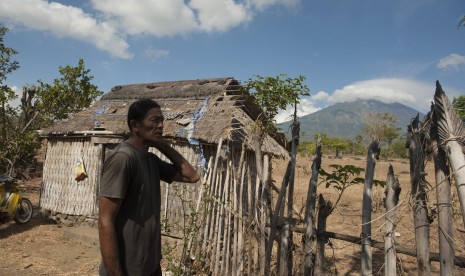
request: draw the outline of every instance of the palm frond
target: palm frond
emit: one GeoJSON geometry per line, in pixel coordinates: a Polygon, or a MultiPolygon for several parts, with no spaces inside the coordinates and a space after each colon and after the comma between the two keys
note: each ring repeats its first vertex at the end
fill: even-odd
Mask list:
{"type": "Polygon", "coordinates": [[[438,134],[439,142],[443,143],[448,140],[452,139],[456,139],[462,142],[465,142],[465,129],[461,118],[454,108],[440,85],[439,81],[436,81],[436,89],[434,97],[434,120],[436,124],[438,134]]]}

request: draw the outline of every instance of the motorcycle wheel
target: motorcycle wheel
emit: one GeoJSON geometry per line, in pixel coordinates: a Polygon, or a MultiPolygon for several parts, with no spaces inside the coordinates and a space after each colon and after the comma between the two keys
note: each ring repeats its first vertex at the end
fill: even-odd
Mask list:
{"type": "Polygon", "coordinates": [[[27,223],[31,219],[33,211],[33,207],[31,202],[29,199],[25,198],[20,198],[14,218],[15,223],[19,225],[27,223]]]}

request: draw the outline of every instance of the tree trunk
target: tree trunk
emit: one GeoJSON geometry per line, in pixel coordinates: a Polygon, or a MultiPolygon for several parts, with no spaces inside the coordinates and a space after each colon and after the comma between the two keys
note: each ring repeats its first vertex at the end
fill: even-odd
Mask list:
{"type": "Polygon", "coordinates": [[[394,177],[394,173],[392,165],[389,165],[389,171],[387,177],[385,193],[386,221],[385,227],[386,231],[385,246],[384,250],[385,252],[385,276],[392,276],[396,275],[396,260],[395,237],[395,229],[396,207],[398,203],[399,197],[401,190],[398,179],[394,177]]]}
{"type": "Polygon", "coordinates": [[[318,142],[316,149],[316,156],[313,161],[312,168],[312,174],[308,189],[307,200],[305,215],[305,227],[306,229],[304,239],[304,255],[305,253],[304,275],[307,276],[313,275],[314,265],[314,258],[315,252],[314,252],[316,236],[315,219],[315,215],[316,197],[319,172],[321,165],[321,160],[322,156],[321,151],[321,146],[318,142]]]}
{"type": "Polygon", "coordinates": [[[376,160],[380,157],[379,156],[380,151],[379,144],[376,140],[373,140],[369,147],[364,185],[363,203],[362,210],[362,231],[361,235],[362,239],[362,250],[361,263],[362,275],[372,275],[372,263],[371,240],[371,219],[372,197],[371,195],[372,189],[374,172],[376,164],[376,160]]]}

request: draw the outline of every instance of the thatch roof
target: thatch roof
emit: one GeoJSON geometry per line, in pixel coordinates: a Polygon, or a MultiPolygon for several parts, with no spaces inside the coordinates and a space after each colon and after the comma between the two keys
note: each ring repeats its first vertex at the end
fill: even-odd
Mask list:
{"type": "MultiPolygon", "coordinates": [[[[220,138],[231,141],[244,142],[247,135],[246,125],[250,122],[257,119],[262,112],[260,108],[252,102],[251,97],[244,90],[237,80],[230,78],[221,78],[219,79],[176,81],[116,86],[92,106],[81,112],[44,130],[40,135],[47,138],[56,137],[83,135],[124,136],[129,132],[126,115],[129,105],[137,99],[148,98],[155,100],[159,103],[165,117],[164,128],[164,136],[174,138],[190,138],[209,143],[217,143],[220,138]]],[[[264,150],[280,156],[288,156],[288,152],[274,139],[268,136],[264,139],[264,150]]]]}

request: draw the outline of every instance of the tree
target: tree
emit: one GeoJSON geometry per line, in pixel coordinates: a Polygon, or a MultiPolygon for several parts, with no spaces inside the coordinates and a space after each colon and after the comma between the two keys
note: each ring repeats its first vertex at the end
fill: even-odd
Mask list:
{"type": "Polygon", "coordinates": [[[15,122],[16,110],[8,104],[10,101],[16,98],[14,91],[7,85],[5,83],[7,76],[19,68],[19,62],[11,58],[18,53],[15,49],[7,47],[4,42],[4,37],[8,31],[8,27],[0,26],[0,123],[1,140],[0,143],[0,173],[2,174],[6,173],[11,166],[12,162],[12,157],[13,137],[10,136],[15,133],[11,131],[14,127],[15,122]]]}
{"type": "Polygon", "coordinates": [[[408,158],[408,150],[406,147],[406,143],[405,139],[396,139],[393,143],[392,145],[390,155],[391,153],[393,157],[402,158],[408,158]]]}
{"type": "Polygon", "coordinates": [[[7,132],[7,128],[11,125],[10,116],[13,111],[11,107],[8,104],[8,102],[16,98],[14,91],[7,85],[3,83],[7,80],[7,76],[19,68],[19,62],[15,60],[12,60],[12,56],[18,54],[18,53],[15,49],[7,47],[4,43],[4,37],[8,30],[5,26],[0,26],[0,106],[1,128],[2,141],[5,143],[8,141],[7,132]]]}
{"type": "Polygon", "coordinates": [[[264,122],[264,126],[266,131],[271,134],[276,133],[276,128],[274,119],[280,110],[284,110],[288,105],[292,105],[296,106],[300,101],[300,96],[309,96],[310,94],[308,87],[303,82],[307,79],[303,76],[299,76],[295,78],[288,77],[286,74],[281,74],[275,77],[263,77],[257,74],[254,79],[250,79],[243,84],[245,84],[245,88],[250,94],[254,96],[254,102],[260,106],[265,114],[261,118],[264,122]]]}
{"type": "Polygon", "coordinates": [[[89,75],[91,69],[86,69],[84,63],[83,59],[79,59],[78,65],[74,67],[69,66],[59,67],[59,71],[62,77],[54,80],[52,85],[38,81],[39,85],[37,89],[37,99],[35,103],[36,112],[43,112],[42,119],[43,120],[42,127],[52,124],[54,121],[66,119],[70,115],[80,111],[84,108],[88,107],[98,97],[104,93],[99,91],[97,86],[91,83],[93,76],[89,75]]]}
{"type": "Polygon", "coordinates": [[[341,151],[345,151],[351,147],[351,142],[345,139],[344,139],[337,137],[331,137],[324,133],[318,133],[320,134],[315,134],[315,141],[317,141],[319,136],[322,147],[330,151],[335,153],[335,157],[340,157],[341,155],[341,151]]]}
{"type": "MultiPolygon", "coordinates": [[[[465,120],[465,96],[463,95],[461,95],[461,96],[453,98],[452,104],[454,108],[463,120],[465,120]]],[[[464,18],[465,20],[465,15],[464,18]]]]}
{"type": "Polygon", "coordinates": [[[56,121],[64,119],[90,105],[102,92],[94,85],[90,83],[94,76],[89,76],[90,70],[85,68],[84,61],[80,59],[77,67],[66,66],[58,68],[62,77],[54,80],[53,84],[48,84],[38,81],[39,86],[29,85],[24,86],[20,108],[13,108],[7,103],[16,98],[15,93],[7,86],[2,84],[8,74],[19,68],[18,62],[11,61],[10,57],[17,52],[5,47],[2,39],[6,29],[2,28],[0,34],[0,48],[1,52],[0,77],[1,82],[0,101],[0,115],[2,140],[0,144],[0,174],[6,174],[16,177],[20,174],[27,176],[24,172],[35,165],[35,151],[40,148],[40,142],[36,133],[37,129],[48,127],[56,121]]]}
{"type": "Polygon", "coordinates": [[[364,128],[364,132],[370,137],[375,140],[381,142],[386,142],[388,147],[386,152],[388,153],[390,149],[393,140],[399,137],[400,128],[396,127],[397,119],[396,115],[387,113],[370,113],[365,117],[366,124],[364,128]]]}

